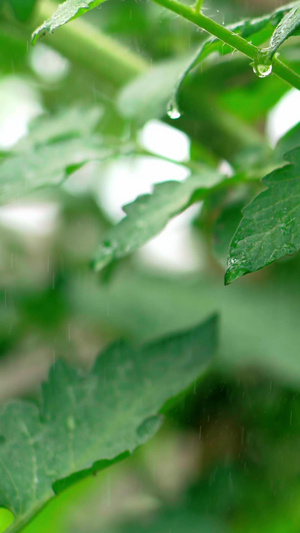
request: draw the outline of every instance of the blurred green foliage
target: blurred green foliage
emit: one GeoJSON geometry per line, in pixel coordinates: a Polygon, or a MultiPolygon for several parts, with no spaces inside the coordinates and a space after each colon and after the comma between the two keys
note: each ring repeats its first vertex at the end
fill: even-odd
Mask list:
{"type": "MultiPolygon", "coordinates": [[[[242,210],[263,188],[260,179],[283,164],[283,155],[299,146],[299,124],[294,125],[274,146],[275,131],[270,133],[270,115],[291,87],[274,74],[262,80],[254,75],[248,59],[215,42],[205,47],[207,55],[183,80],[177,100],[182,116],[175,121],[166,114],[166,107],[191,59],[203,44],[207,36],[191,24],[149,1],[108,2],[38,43],[34,49],[29,45],[31,32],[50,15],[48,0],[1,0],[0,5],[0,241],[0,402],[4,404],[15,397],[39,402],[39,388],[56,356],[87,369],[107,343],[123,337],[136,345],[196,325],[215,313],[220,315],[219,355],[203,381],[167,405],[164,414],[166,423],[154,439],[125,461],[74,485],[51,501],[33,522],[24,528],[24,533],[118,533],[205,532],[298,533],[300,518],[300,362],[299,253],[289,256],[225,288],[223,281],[229,244],[242,218],[242,210]],[[197,188],[191,202],[184,202],[170,216],[196,202],[200,207],[186,223],[186,231],[202,264],[191,273],[154,268],[144,255],[129,250],[98,274],[91,269],[91,259],[114,223],[105,194],[116,164],[134,169],[147,154],[151,161],[167,162],[143,144],[140,129],[154,117],[184,133],[189,141],[189,156],[183,162],[171,162],[200,178],[204,168],[222,174],[222,184],[203,197],[197,188]],[[25,222],[37,208],[53,213],[44,228],[39,218],[27,231],[25,222]],[[7,210],[28,209],[16,228],[6,217],[7,210]],[[91,29],[90,40],[86,38],[85,25],[91,29]]],[[[204,13],[221,24],[233,23],[245,17],[259,17],[276,7],[274,2],[205,1],[204,13]]],[[[299,36],[286,41],[279,54],[284,62],[299,73],[299,36]]],[[[267,46],[274,27],[267,23],[249,38],[256,44],[267,46]]],[[[5,531],[12,516],[5,510],[0,510],[0,531],[5,531]]],[[[152,224],[159,222],[154,211],[152,224]]],[[[112,192],[118,198],[118,184],[112,192]]]]}

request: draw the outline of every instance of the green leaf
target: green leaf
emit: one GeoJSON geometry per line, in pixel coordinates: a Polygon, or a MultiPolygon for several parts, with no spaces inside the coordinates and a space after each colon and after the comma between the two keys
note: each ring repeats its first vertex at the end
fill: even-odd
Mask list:
{"type": "Polygon", "coordinates": [[[203,198],[209,189],[221,182],[225,178],[219,173],[205,168],[202,173],[198,175],[192,175],[184,182],[169,181],[161,183],[155,186],[153,193],[138,197],[134,202],[122,208],[127,215],[115,226],[108,232],[94,260],[93,264],[95,269],[99,270],[112,261],[123,257],[131,253],[136,250],[161,231],[166,226],[170,219],[177,215],[193,203],[203,198]]]}
{"type": "Polygon", "coordinates": [[[45,34],[54,32],[56,29],[72,20],[73,20],[87,12],[96,7],[106,0],[67,0],[59,5],[57,9],[50,19],[46,20],[41,26],[36,29],[32,36],[32,43],[35,44],[39,37],[44,36],[45,34]]]}
{"type": "Polygon", "coordinates": [[[244,275],[259,270],[280,258],[286,255],[295,253],[300,247],[300,228],[299,224],[300,210],[300,147],[285,155],[286,160],[290,163],[281,168],[277,169],[263,179],[263,183],[268,188],[258,195],[243,211],[244,216],[231,242],[229,253],[228,265],[225,277],[225,283],[227,284],[244,275]]]}
{"type": "Polygon", "coordinates": [[[245,202],[237,201],[226,206],[222,211],[220,215],[215,222],[212,229],[213,251],[218,261],[222,267],[226,267],[228,253],[228,249],[232,236],[239,224],[242,216],[241,212],[245,202]]]}
{"type": "Polygon", "coordinates": [[[102,116],[103,112],[99,106],[95,106],[87,108],[74,106],[62,110],[52,115],[46,114],[40,115],[31,122],[29,126],[29,134],[21,140],[14,149],[18,151],[32,148],[33,144],[36,146],[72,137],[88,136],[94,133],[97,126],[102,116]]]}
{"type": "MultiPolygon", "coordinates": [[[[141,124],[152,118],[163,117],[169,111],[172,119],[172,110],[176,111],[179,107],[178,98],[183,83],[192,70],[208,59],[214,61],[214,54],[222,56],[232,54],[233,49],[216,38],[210,38],[195,51],[194,50],[184,57],[158,63],[148,72],[139,76],[125,87],[120,93],[118,103],[119,110],[125,117],[137,120],[141,124]]],[[[257,19],[248,19],[229,26],[230,30],[256,45],[260,45],[271,37],[274,29],[287,12],[296,4],[289,4],[280,8],[269,14],[257,19]]]]}
{"type": "Polygon", "coordinates": [[[123,116],[130,119],[134,119],[141,125],[151,119],[164,116],[169,108],[170,114],[172,111],[170,104],[170,95],[172,95],[175,87],[179,84],[187,64],[189,65],[195,56],[195,50],[187,56],[160,62],[143,75],[139,76],[125,87],[121,92],[118,99],[118,109],[123,116]]]}
{"type": "Polygon", "coordinates": [[[300,12],[299,1],[298,6],[290,10],[283,18],[276,28],[272,36],[270,45],[268,49],[269,57],[272,58],[281,45],[293,34],[300,24],[300,12]]]}
{"type": "Polygon", "coordinates": [[[104,145],[102,139],[95,136],[90,138],[72,139],[52,143],[48,145],[35,147],[23,153],[14,153],[5,159],[0,164],[0,200],[5,201],[20,196],[34,189],[47,185],[56,185],[61,183],[69,175],[87,162],[93,160],[100,160],[109,157],[113,151],[104,145]]]}
{"type": "Polygon", "coordinates": [[[300,121],[295,126],[288,131],[283,137],[281,137],[276,146],[275,151],[275,158],[281,161],[285,154],[290,151],[300,146],[300,121]]]}
{"type": "Polygon", "coordinates": [[[144,347],[135,349],[124,344],[113,344],[97,359],[90,373],[83,375],[59,360],[51,369],[48,382],[43,386],[42,405],[40,409],[34,404],[24,401],[15,401],[4,406],[0,413],[0,505],[14,512],[15,521],[8,532],[16,533],[57,493],[77,479],[99,470],[126,453],[130,453],[153,436],[161,425],[161,417],[159,413],[166,401],[188,387],[205,371],[216,349],[216,317],[203,324],[186,332],[169,337],[144,347]]]}

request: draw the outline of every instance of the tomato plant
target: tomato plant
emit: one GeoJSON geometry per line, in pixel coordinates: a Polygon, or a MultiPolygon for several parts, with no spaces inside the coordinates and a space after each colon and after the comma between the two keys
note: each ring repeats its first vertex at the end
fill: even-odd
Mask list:
{"type": "Polygon", "coordinates": [[[0,351],[0,530],[9,532],[158,533],[162,532],[299,532],[300,406],[300,364],[299,355],[300,141],[299,116],[300,62],[299,46],[300,2],[286,4],[238,2],[158,0],[137,1],[67,0],[59,5],[51,0],[1,0],[0,5],[1,24],[0,135],[1,338],[0,351]]]}

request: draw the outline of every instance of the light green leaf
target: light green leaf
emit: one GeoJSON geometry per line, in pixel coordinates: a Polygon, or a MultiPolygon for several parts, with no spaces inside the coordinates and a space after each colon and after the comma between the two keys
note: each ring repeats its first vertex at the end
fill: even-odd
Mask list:
{"type": "Polygon", "coordinates": [[[106,0],[67,0],[59,5],[57,9],[51,18],[44,22],[40,27],[36,29],[32,36],[32,43],[35,44],[39,37],[44,35],[50,32],[51,33],[61,26],[91,10],[99,5],[106,0]]]}
{"type": "Polygon", "coordinates": [[[161,117],[165,115],[169,109],[170,115],[172,112],[170,101],[170,97],[179,83],[186,68],[191,62],[195,56],[195,50],[187,56],[160,62],[144,74],[139,76],[125,87],[121,92],[118,99],[118,107],[120,112],[125,118],[134,119],[141,125],[151,119],[161,117]]]}
{"type": "Polygon", "coordinates": [[[133,452],[137,447],[153,436],[161,425],[161,417],[159,413],[166,401],[191,385],[207,368],[216,349],[216,317],[201,325],[186,332],[169,337],[138,349],[122,344],[116,344],[107,349],[96,361],[90,373],[85,376],[59,361],[51,369],[48,382],[43,386],[42,405],[40,409],[34,404],[24,401],[14,401],[3,407],[0,413],[0,505],[14,512],[15,520],[8,532],[16,533],[57,493],[80,477],[87,475],[100,469],[122,455],[133,452]]]}
{"type": "Polygon", "coordinates": [[[298,6],[290,10],[283,18],[276,28],[271,39],[270,47],[268,48],[269,56],[271,59],[278,49],[295,31],[299,27],[300,23],[300,12],[299,1],[298,6]]]}
{"type": "Polygon", "coordinates": [[[286,160],[290,163],[281,168],[277,169],[262,180],[267,189],[258,195],[243,211],[244,216],[231,242],[229,253],[228,265],[225,277],[225,283],[227,284],[244,275],[259,270],[280,258],[286,255],[295,253],[300,247],[300,228],[299,224],[300,216],[300,147],[285,155],[286,160]]]}
{"type": "Polygon", "coordinates": [[[93,265],[96,270],[100,270],[110,262],[115,259],[121,258],[131,253],[136,250],[161,231],[166,226],[170,219],[177,215],[185,209],[195,201],[198,201],[204,197],[208,190],[224,180],[224,176],[215,171],[204,169],[202,173],[198,175],[192,175],[184,182],[169,181],[161,183],[155,186],[153,193],[138,197],[134,202],[124,207],[123,209],[127,216],[122,219],[119,224],[113,227],[107,234],[94,260],[93,265]]]}
{"type": "Polygon", "coordinates": [[[18,151],[32,148],[33,145],[40,145],[72,137],[88,136],[94,133],[97,126],[102,116],[103,111],[99,106],[95,106],[87,108],[76,106],[64,109],[52,115],[46,114],[40,115],[31,122],[29,126],[29,134],[21,140],[14,149],[18,151]]]}
{"type": "Polygon", "coordinates": [[[35,147],[25,152],[12,154],[0,163],[0,200],[5,201],[20,196],[34,189],[47,185],[55,185],[59,184],[69,175],[88,161],[95,160],[100,160],[109,157],[112,151],[104,145],[102,139],[95,136],[90,138],[72,139],[52,143],[48,145],[35,147]]]}

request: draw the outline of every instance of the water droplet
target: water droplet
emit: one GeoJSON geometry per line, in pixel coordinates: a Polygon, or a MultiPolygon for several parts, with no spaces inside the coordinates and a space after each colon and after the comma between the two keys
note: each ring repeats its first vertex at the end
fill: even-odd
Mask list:
{"type": "Polygon", "coordinates": [[[161,425],[163,420],[162,416],[151,416],[141,423],[141,424],[137,429],[137,434],[141,442],[148,440],[149,437],[154,435],[157,432],[161,425]]]}
{"type": "Polygon", "coordinates": [[[175,119],[177,119],[181,117],[181,114],[176,104],[175,103],[171,103],[169,107],[167,113],[169,117],[170,118],[174,120],[175,119]]]}
{"type": "Polygon", "coordinates": [[[260,78],[264,78],[268,76],[272,73],[272,64],[258,64],[254,63],[253,66],[253,72],[260,78]]]}
{"type": "Polygon", "coordinates": [[[263,78],[267,77],[268,76],[272,73],[272,58],[270,57],[270,53],[268,49],[262,49],[258,51],[257,56],[253,63],[250,65],[253,67],[253,71],[258,77],[263,78]]]}
{"type": "Polygon", "coordinates": [[[238,262],[239,261],[235,258],[229,258],[228,265],[229,268],[236,265],[238,262]]]}

